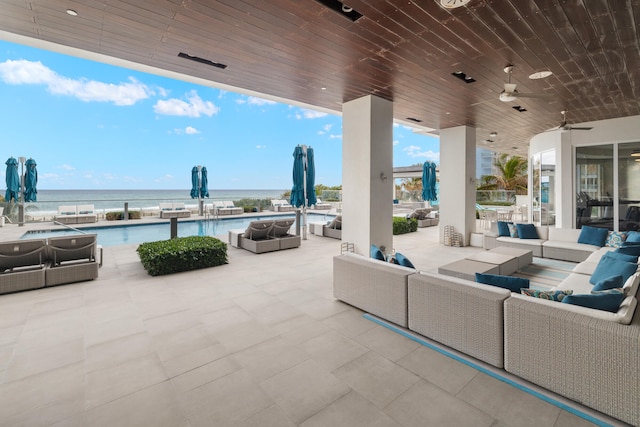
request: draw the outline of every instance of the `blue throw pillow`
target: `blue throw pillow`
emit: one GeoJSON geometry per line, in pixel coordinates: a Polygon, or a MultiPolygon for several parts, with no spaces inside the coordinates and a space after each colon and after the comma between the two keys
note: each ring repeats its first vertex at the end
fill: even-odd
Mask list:
{"type": "Polygon", "coordinates": [[[520,239],[538,239],[539,237],[536,229],[534,224],[522,224],[518,223],[516,226],[518,235],[520,239]]]}
{"type": "Polygon", "coordinates": [[[383,261],[386,261],[385,257],[381,250],[375,245],[371,245],[370,254],[371,258],[383,261]]]}
{"type": "Polygon", "coordinates": [[[509,276],[498,275],[478,273],[475,273],[475,278],[477,283],[495,286],[507,289],[513,292],[520,293],[521,288],[529,288],[530,283],[529,279],[509,276]]]}
{"type": "Polygon", "coordinates": [[[508,226],[511,222],[499,221],[497,222],[498,232],[499,236],[508,237],[510,237],[510,232],[508,226]]]}
{"type": "Polygon", "coordinates": [[[562,299],[562,303],[571,304],[611,312],[617,312],[621,304],[625,297],[624,293],[618,291],[614,289],[596,294],[584,294],[568,295],[562,299]]]}
{"type": "Polygon", "coordinates": [[[621,275],[623,279],[623,284],[632,275],[637,271],[638,266],[637,264],[624,261],[609,257],[603,256],[588,281],[592,284],[596,284],[602,280],[615,275],[621,275]]]}
{"type": "Polygon", "coordinates": [[[578,243],[588,244],[601,247],[605,244],[608,234],[608,230],[604,228],[593,227],[587,226],[583,226],[580,234],[578,239],[578,243]]]}
{"type": "Polygon", "coordinates": [[[402,266],[411,268],[415,268],[411,261],[402,254],[398,252],[396,252],[394,260],[395,263],[402,266]]]}
{"type": "Polygon", "coordinates": [[[640,243],[640,232],[636,231],[629,231],[626,236],[625,243],[640,243]]]}
{"type": "Polygon", "coordinates": [[[616,259],[628,262],[637,263],[638,263],[638,257],[639,256],[635,255],[626,254],[614,251],[611,251],[604,254],[603,257],[607,257],[616,259]]]}
{"type": "Polygon", "coordinates": [[[621,275],[616,275],[603,279],[594,285],[592,291],[602,291],[617,288],[622,288],[624,283],[622,279],[623,279],[621,275]]]}
{"type": "Polygon", "coordinates": [[[640,256],[640,245],[629,245],[623,244],[623,245],[615,250],[615,253],[628,254],[626,255],[640,256]]]}

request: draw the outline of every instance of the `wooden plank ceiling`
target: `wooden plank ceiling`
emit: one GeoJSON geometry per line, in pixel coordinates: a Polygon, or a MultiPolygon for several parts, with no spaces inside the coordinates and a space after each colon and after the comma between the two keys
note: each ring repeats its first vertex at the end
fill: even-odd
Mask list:
{"type": "Polygon", "coordinates": [[[478,144],[498,151],[525,154],[531,136],[561,123],[561,110],[569,110],[567,121],[574,123],[640,114],[640,0],[472,0],[467,6],[450,10],[442,8],[437,0],[349,0],[347,4],[363,16],[354,22],[316,0],[0,0],[0,30],[102,54],[340,112],[342,103],[370,94],[394,101],[394,118],[407,122],[410,117],[421,121],[420,125],[437,130],[465,124],[476,127],[478,144]],[[514,64],[512,79],[520,93],[549,94],[548,99],[518,97],[514,102],[501,102],[498,97],[508,77],[502,69],[508,64],[514,64]],[[178,57],[180,52],[227,65],[224,69],[178,57]],[[552,71],[553,76],[539,80],[528,79],[529,74],[545,69],[552,71]],[[451,75],[459,70],[476,80],[469,84],[451,75]],[[67,15],[66,9],[76,10],[77,16],[67,15]],[[511,108],[519,104],[525,112],[511,108]]]}

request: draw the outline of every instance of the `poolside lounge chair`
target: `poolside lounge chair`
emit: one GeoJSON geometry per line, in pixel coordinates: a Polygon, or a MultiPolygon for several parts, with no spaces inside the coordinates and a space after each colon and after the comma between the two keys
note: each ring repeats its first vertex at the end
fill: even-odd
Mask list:
{"type": "Polygon", "coordinates": [[[184,203],[159,203],[160,213],[160,218],[186,218],[191,216],[191,212],[185,208],[184,203]]]}
{"type": "Polygon", "coordinates": [[[9,241],[0,243],[0,294],[32,289],[44,288],[45,284],[45,276],[46,256],[45,251],[46,243],[44,239],[9,241]]]}
{"type": "Polygon", "coordinates": [[[77,215],[77,224],[86,223],[92,223],[97,222],[98,219],[95,210],[94,205],[76,205],[77,215]]]}
{"type": "Polygon", "coordinates": [[[280,250],[280,243],[278,239],[269,236],[274,224],[274,220],[261,220],[257,221],[252,221],[245,230],[238,238],[239,247],[246,249],[254,253],[262,253],[280,250]]]}
{"type": "Polygon", "coordinates": [[[221,202],[222,206],[218,208],[218,213],[222,215],[238,215],[244,213],[244,209],[241,207],[236,207],[233,201],[225,201],[221,202]]]}
{"type": "Polygon", "coordinates": [[[272,200],[271,201],[272,207],[275,212],[284,212],[293,211],[295,208],[285,200],[283,199],[274,199],[272,200]]]}
{"type": "Polygon", "coordinates": [[[92,280],[98,277],[98,255],[97,234],[80,234],[76,235],[49,238],[47,244],[47,257],[50,261],[50,265],[45,269],[45,286],[52,286],[83,281],[92,280]]]}
{"type": "Polygon", "coordinates": [[[58,212],[54,217],[54,221],[64,224],[76,224],[78,219],[77,212],[77,207],[74,205],[66,205],[64,206],[58,206],[58,212]]]}
{"type": "Polygon", "coordinates": [[[319,210],[324,210],[331,209],[332,205],[329,203],[322,202],[320,198],[317,198],[316,203],[314,206],[314,209],[319,210]]]}
{"type": "Polygon", "coordinates": [[[295,248],[301,246],[301,240],[300,236],[290,234],[290,230],[295,222],[295,218],[289,218],[285,219],[275,219],[273,226],[267,235],[274,238],[279,241],[279,250],[286,249],[295,248]]]}
{"type": "Polygon", "coordinates": [[[341,235],[342,219],[341,215],[337,215],[329,224],[323,226],[323,236],[324,236],[336,239],[341,239],[341,235]]]}

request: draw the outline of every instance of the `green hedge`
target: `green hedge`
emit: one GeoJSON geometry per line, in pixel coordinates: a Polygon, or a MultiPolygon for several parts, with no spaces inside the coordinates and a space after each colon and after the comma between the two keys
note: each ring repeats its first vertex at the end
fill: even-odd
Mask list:
{"type": "MultiPolygon", "coordinates": [[[[105,215],[105,219],[108,220],[120,220],[124,219],[124,212],[122,211],[118,211],[116,212],[107,212],[105,215]]],[[[128,214],[129,219],[141,219],[142,215],[141,211],[129,211],[128,214]]]]}
{"type": "Polygon", "coordinates": [[[163,275],[221,265],[228,263],[227,252],[227,244],[218,239],[208,236],[190,236],[167,240],[143,243],[138,246],[137,251],[143,266],[151,276],[163,275]]]}
{"type": "Polygon", "coordinates": [[[406,233],[413,232],[417,231],[418,223],[417,219],[413,218],[409,219],[400,217],[393,217],[393,235],[405,234],[406,233]]]}

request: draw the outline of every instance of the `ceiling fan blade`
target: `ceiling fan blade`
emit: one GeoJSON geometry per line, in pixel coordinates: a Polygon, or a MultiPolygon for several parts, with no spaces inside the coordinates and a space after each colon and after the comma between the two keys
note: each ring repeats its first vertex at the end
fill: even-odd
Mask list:
{"type": "Polygon", "coordinates": [[[534,98],[547,99],[552,97],[552,95],[551,94],[533,93],[523,93],[517,92],[513,94],[518,97],[534,98]]]}
{"type": "Polygon", "coordinates": [[[516,84],[509,83],[505,83],[504,86],[504,91],[508,93],[513,93],[516,89],[516,84]]]}

